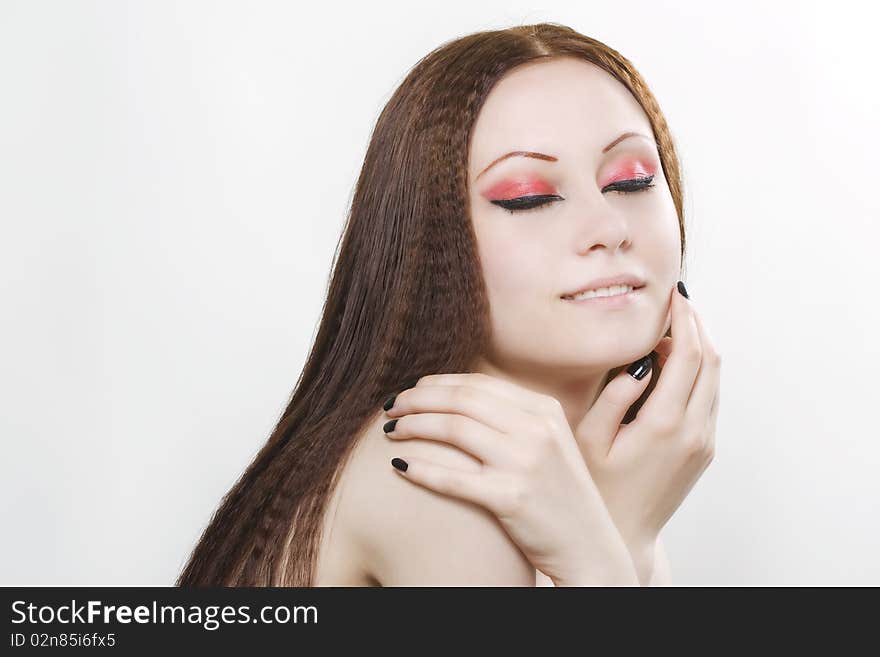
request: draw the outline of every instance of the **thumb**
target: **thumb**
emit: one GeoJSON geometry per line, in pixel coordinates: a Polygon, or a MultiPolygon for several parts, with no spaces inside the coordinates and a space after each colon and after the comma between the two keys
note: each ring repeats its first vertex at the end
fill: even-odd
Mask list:
{"type": "Polygon", "coordinates": [[[652,355],[648,355],[636,361],[620,372],[609,382],[576,429],[575,436],[584,456],[595,454],[605,455],[610,451],[612,443],[618,432],[621,423],[629,408],[640,396],[649,384],[653,369],[652,355]]]}

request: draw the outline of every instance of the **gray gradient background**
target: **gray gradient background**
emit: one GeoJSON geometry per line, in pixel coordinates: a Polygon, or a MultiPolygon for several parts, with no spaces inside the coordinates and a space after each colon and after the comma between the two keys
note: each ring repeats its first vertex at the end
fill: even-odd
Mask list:
{"type": "Polygon", "coordinates": [[[616,48],[636,64],[659,98],[682,154],[689,235],[687,286],[725,360],[715,460],[664,530],[676,584],[880,584],[880,444],[876,427],[879,197],[876,193],[878,108],[876,16],[866,16],[863,3],[735,3],[463,2],[412,11],[407,3],[319,4],[306,15],[292,2],[29,2],[0,1],[0,423],[3,539],[0,584],[172,584],[213,509],[268,436],[300,372],[318,320],[330,264],[371,129],[384,103],[410,67],[437,44],[473,31],[548,20],[567,24],[616,48]]]}

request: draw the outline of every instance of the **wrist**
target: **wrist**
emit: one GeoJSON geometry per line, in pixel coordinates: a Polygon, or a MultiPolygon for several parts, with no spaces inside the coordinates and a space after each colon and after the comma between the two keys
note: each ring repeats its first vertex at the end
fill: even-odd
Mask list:
{"type": "Polygon", "coordinates": [[[657,538],[655,537],[648,537],[637,540],[628,541],[627,545],[633,566],[638,579],[639,586],[649,586],[654,572],[657,538]]]}
{"type": "Polygon", "coordinates": [[[576,572],[560,576],[554,576],[550,577],[556,587],[618,586],[630,586],[637,587],[641,585],[632,561],[612,565],[607,565],[603,568],[576,572]]]}
{"type": "Polygon", "coordinates": [[[626,544],[616,535],[617,540],[603,546],[598,553],[594,544],[590,550],[580,550],[574,559],[566,562],[568,566],[557,573],[547,573],[555,586],[641,586],[640,581],[635,567],[635,563],[627,549],[626,544]]]}

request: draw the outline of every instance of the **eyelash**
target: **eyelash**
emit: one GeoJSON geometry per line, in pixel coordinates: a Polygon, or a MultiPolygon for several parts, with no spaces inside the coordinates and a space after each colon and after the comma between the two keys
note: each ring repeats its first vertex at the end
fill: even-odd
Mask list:
{"type": "MultiPolygon", "coordinates": [[[[548,206],[555,200],[563,200],[559,195],[532,195],[508,200],[492,200],[491,202],[506,210],[512,214],[516,212],[522,212],[548,206]]],[[[651,182],[655,176],[651,175],[646,177],[620,181],[608,185],[605,189],[609,191],[616,191],[622,193],[633,193],[643,191],[656,186],[651,182]]]]}

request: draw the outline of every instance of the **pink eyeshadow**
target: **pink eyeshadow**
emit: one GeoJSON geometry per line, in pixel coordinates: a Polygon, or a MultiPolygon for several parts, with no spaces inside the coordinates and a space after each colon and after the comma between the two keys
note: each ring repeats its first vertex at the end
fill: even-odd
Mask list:
{"type": "Polygon", "coordinates": [[[644,163],[637,160],[633,160],[625,163],[615,168],[608,178],[608,179],[602,182],[602,186],[615,182],[654,175],[656,168],[652,163],[644,163]]]}
{"type": "Polygon", "coordinates": [[[555,194],[554,188],[546,182],[539,178],[518,176],[517,178],[503,181],[494,185],[482,194],[491,200],[507,200],[524,196],[534,195],[555,194]]]}

